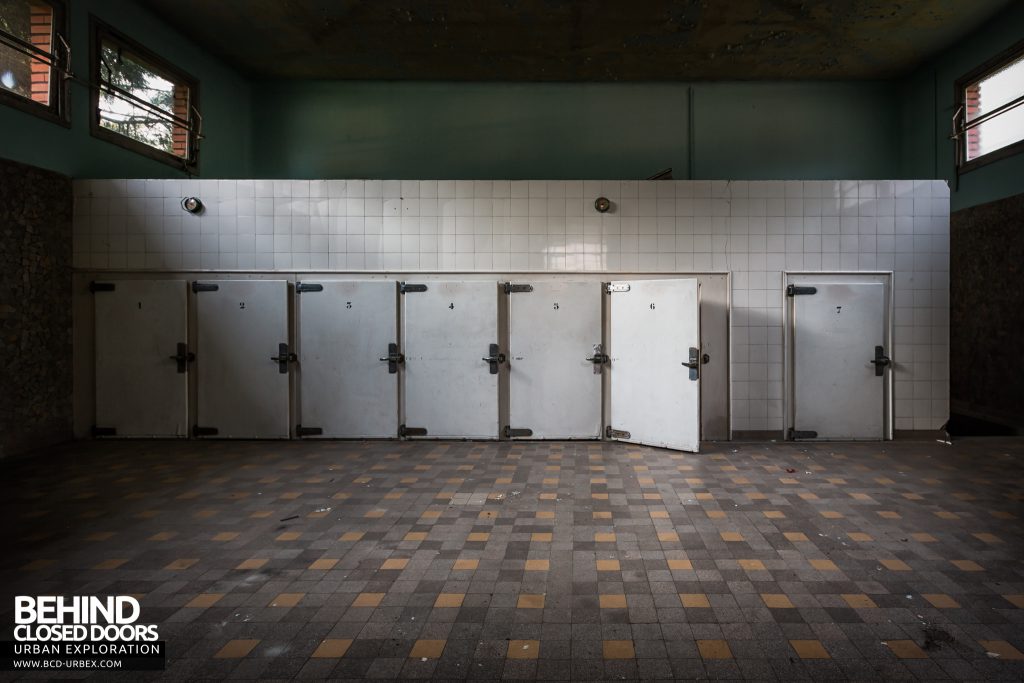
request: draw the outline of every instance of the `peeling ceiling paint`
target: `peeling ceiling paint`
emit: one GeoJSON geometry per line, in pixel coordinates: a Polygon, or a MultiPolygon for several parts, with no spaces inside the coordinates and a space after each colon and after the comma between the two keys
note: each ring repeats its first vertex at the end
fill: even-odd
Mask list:
{"type": "Polygon", "coordinates": [[[1010,3],[1006,0],[836,0],[820,2],[784,0],[432,0],[140,0],[145,5],[189,37],[251,77],[273,79],[550,81],[641,81],[874,79],[903,75],[960,38],[1010,3]]]}

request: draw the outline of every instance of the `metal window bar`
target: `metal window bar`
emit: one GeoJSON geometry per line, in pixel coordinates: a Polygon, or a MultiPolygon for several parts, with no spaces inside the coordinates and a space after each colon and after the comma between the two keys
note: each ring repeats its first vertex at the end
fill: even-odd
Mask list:
{"type": "Polygon", "coordinates": [[[968,122],[964,117],[965,105],[961,104],[954,113],[951,120],[952,132],[949,139],[954,141],[954,191],[958,191],[962,165],[966,163],[964,145],[961,141],[969,131],[1019,106],[1024,105],[1024,94],[993,110],[975,118],[968,122]]]}
{"type": "Polygon", "coordinates": [[[65,57],[62,61],[57,54],[44,51],[1,29],[0,30],[0,43],[45,65],[59,73],[65,78],[86,86],[108,92],[115,97],[135,104],[169,123],[185,128],[196,141],[203,138],[201,131],[201,120],[196,109],[190,102],[189,108],[193,116],[188,119],[184,119],[157,107],[110,83],[101,79],[99,83],[93,83],[87,79],[78,78],[70,69],[70,49],[62,35],[56,34],[64,48],[65,57]]]}
{"type": "MultiPolygon", "coordinates": [[[[102,78],[102,75],[97,86],[101,91],[107,91],[120,99],[133,103],[169,123],[178,125],[192,132],[191,122],[187,119],[183,119],[142,99],[102,78]]],[[[101,60],[109,72],[113,71],[107,62],[101,58],[101,60]]]]}

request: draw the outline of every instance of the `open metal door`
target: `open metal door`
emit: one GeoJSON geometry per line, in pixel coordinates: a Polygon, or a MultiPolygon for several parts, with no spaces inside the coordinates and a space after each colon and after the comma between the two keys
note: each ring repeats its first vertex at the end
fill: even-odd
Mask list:
{"type": "Polygon", "coordinates": [[[789,285],[786,292],[791,313],[792,337],[792,422],[787,436],[791,439],[811,439],[832,440],[853,439],[880,440],[886,438],[887,391],[890,363],[887,339],[887,289],[885,281],[878,281],[878,275],[836,275],[833,282],[811,280],[789,285]]]}
{"type": "Polygon", "coordinates": [[[296,426],[296,434],[303,437],[318,436],[338,438],[372,438],[395,437],[398,431],[398,371],[403,359],[398,349],[396,283],[383,281],[334,281],[312,282],[303,281],[295,286],[298,293],[296,319],[300,424],[296,426]]]}
{"type": "Polygon", "coordinates": [[[610,298],[610,419],[606,435],[610,438],[636,443],[695,452],[699,450],[700,420],[699,374],[701,365],[698,282],[694,277],[664,280],[641,280],[612,282],[608,287],[610,298]]]}
{"type": "Polygon", "coordinates": [[[498,345],[497,283],[489,281],[432,281],[424,283],[402,283],[403,339],[405,350],[404,408],[405,422],[401,429],[404,436],[428,436],[432,438],[498,438],[498,376],[504,356],[498,345]]]}
{"type": "Polygon", "coordinates": [[[510,283],[505,287],[509,295],[509,352],[510,424],[505,436],[547,439],[592,439],[601,437],[602,371],[606,357],[602,348],[602,295],[600,282],[537,281],[530,284],[510,283]]]}
{"type": "Polygon", "coordinates": [[[190,355],[187,345],[187,282],[183,280],[121,280],[114,282],[94,282],[95,322],[96,419],[94,431],[97,436],[138,437],[185,437],[188,433],[188,375],[190,355]]]}
{"type": "Polygon", "coordinates": [[[289,367],[294,358],[289,347],[287,282],[283,280],[221,280],[216,282],[194,282],[192,287],[196,297],[197,336],[197,424],[193,430],[195,435],[225,438],[289,438],[289,367]]]}

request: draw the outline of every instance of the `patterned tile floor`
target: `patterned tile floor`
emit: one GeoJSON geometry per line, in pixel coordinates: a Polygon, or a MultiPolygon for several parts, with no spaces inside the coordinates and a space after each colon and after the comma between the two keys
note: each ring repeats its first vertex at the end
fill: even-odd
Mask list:
{"type": "Polygon", "coordinates": [[[142,597],[142,622],[158,624],[168,647],[167,678],[512,679],[696,679],[1014,680],[1024,678],[1024,440],[965,440],[954,443],[822,444],[710,444],[698,455],[610,443],[336,442],[87,442],[29,461],[1,464],[4,556],[0,557],[0,623],[8,640],[15,594],[133,594],[142,597]]]}

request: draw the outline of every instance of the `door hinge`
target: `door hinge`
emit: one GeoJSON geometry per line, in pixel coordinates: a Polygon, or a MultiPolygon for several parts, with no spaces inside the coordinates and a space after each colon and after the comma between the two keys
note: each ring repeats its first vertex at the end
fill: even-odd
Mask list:
{"type": "Polygon", "coordinates": [[[94,281],[89,283],[89,290],[91,293],[115,291],[115,283],[111,282],[98,282],[94,281]]]}
{"type": "Polygon", "coordinates": [[[202,427],[197,425],[193,425],[193,436],[197,437],[204,436],[214,436],[218,434],[219,430],[214,427],[202,427]]]}
{"type": "Polygon", "coordinates": [[[607,426],[605,432],[606,438],[613,439],[627,439],[631,438],[630,432],[622,430],[618,430],[614,429],[610,426],[607,426]]]}
{"type": "Polygon", "coordinates": [[[408,427],[402,423],[399,427],[398,433],[400,437],[421,436],[426,436],[428,432],[426,428],[416,427],[408,427]]]}
{"type": "Polygon", "coordinates": [[[619,292],[630,292],[630,285],[625,283],[620,283],[614,284],[609,282],[606,286],[606,292],[609,294],[619,292]]]}
{"type": "Polygon", "coordinates": [[[489,364],[489,374],[499,374],[499,365],[507,360],[505,354],[500,353],[499,344],[489,344],[489,356],[481,358],[481,359],[489,364]]]}
{"type": "Polygon", "coordinates": [[[532,429],[526,428],[513,428],[510,426],[505,426],[504,433],[505,438],[529,437],[533,435],[532,429]]]}
{"type": "Polygon", "coordinates": [[[598,343],[593,345],[593,355],[585,359],[593,364],[593,370],[594,374],[601,374],[603,366],[610,363],[610,358],[607,354],[603,353],[603,344],[598,343]]]}
{"type": "Polygon", "coordinates": [[[810,286],[799,286],[791,284],[786,287],[786,294],[788,297],[792,297],[800,295],[813,295],[817,293],[817,288],[810,286]]]}
{"type": "Polygon", "coordinates": [[[188,351],[187,344],[183,342],[179,342],[176,346],[176,355],[170,356],[170,359],[175,360],[177,364],[177,373],[187,373],[187,363],[195,361],[196,358],[195,353],[188,351]]]}
{"type": "Polygon", "coordinates": [[[681,363],[689,369],[689,378],[691,381],[695,381],[699,379],[701,361],[699,349],[695,347],[689,347],[689,359],[681,363]]]}
{"type": "Polygon", "coordinates": [[[425,292],[428,288],[426,284],[412,284],[404,282],[399,282],[399,290],[401,294],[416,292],[425,292]]]}
{"type": "Polygon", "coordinates": [[[301,425],[296,425],[295,432],[297,437],[312,436],[323,435],[323,429],[318,427],[304,427],[301,425]]]}
{"type": "Polygon", "coordinates": [[[289,363],[298,361],[297,354],[289,352],[289,345],[286,343],[279,343],[279,349],[278,356],[274,356],[270,358],[273,361],[277,362],[279,366],[279,374],[288,374],[289,363]]]}
{"type": "Polygon", "coordinates": [[[311,283],[297,282],[295,286],[295,291],[298,293],[319,292],[323,292],[323,285],[318,283],[311,283]]]}
{"type": "Polygon", "coordinates": [[[870,361],[875,367],[875,376],[883,376],[885,368],[891,365],[891,359],[886,356],[884,350],[884,346],[875,346],[874,358],[870,361]]]}
{"type": "Polygon", "coordinates": [[[210,283],[201,283],[197,281],[193,281],[191,286],[194,293],[203,292],[211,292],[219,290],[219,285],[210,283]]]}
{"type": "Polygon", "coordinates": [[[117,432],[116,433],[116,428],[110,427],[100,427],[95,425],[91,428],[91,432],[94,437],[107,436],[115,436],[117,432]]]}
{"type": "Polygon", "coordinates": [[[396,343],[388,343],[388,356],[379,358],[380,362],[388,362],[388,370],[389,374],[396,374],[398,371],[398,365],[404,362],[404,354],[399,353],[398,346],[396,343]]]}
{"type": "Polygon", "coordinates": [[[787,436],[789,440],[810,439],[814,439],[818,437],[818,433],[816,431],[804,430],[797,430],[793,428],[789,428],[787,436]]]}
{"type": "Polygon", "coordinates": [[[506,282],[504,286],[504,290],[506,294],[517,293],[524,293],[533,292],[534,290],[533,286],[529,284],[514,284],[510,282],[506,282]]]}

